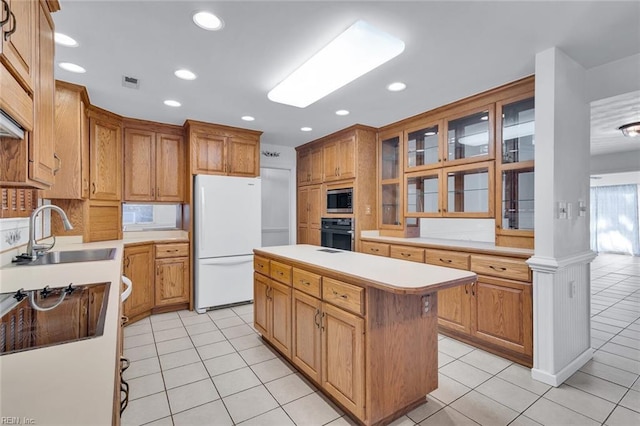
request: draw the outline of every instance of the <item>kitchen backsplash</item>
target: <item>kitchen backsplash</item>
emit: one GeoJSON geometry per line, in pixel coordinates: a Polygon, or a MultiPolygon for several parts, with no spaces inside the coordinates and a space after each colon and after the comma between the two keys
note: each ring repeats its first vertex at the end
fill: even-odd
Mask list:
{"type": "Polygon", "coordinates": [[[10,218],[6,219],[0,219],[0,252],[15,248],[28,242],[29,218],[10,218]]]}
{"type": "Polygon", "coordinates": [[[495,219],[475,219],[453,218],[420,218],[420,236],[427,238],[440,238],[456,240],[484,242],[495,243],[495,219]]]}

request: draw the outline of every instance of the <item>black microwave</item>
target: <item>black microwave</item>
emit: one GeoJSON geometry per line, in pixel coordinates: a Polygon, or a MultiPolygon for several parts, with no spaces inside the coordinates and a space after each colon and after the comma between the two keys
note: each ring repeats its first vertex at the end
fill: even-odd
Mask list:
{"type": "Polygon", "coordinates": [[[353,188],[342,188],[338,189],[331,189],[327,190],[326,203],[327,213],[346,213],[350,214],[353,213],[352,200],[353,188]]]}

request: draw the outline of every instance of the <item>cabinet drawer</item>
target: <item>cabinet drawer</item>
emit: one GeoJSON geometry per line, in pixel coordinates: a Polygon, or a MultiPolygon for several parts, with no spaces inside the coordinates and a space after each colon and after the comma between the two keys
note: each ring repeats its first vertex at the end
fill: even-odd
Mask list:
{"type": "Polygon", "coordinates": [[[322,277],[316,274],[311,273],[297,268],[293,268],[293,287],[299,290],[315,297],[320,298],[321,296],[321,283],[322,277]]]}
{"type": "Polygon", "coordinates": [[[323,280],[322,291],[322,298],[326,301],[342,308],[361,315],[364,315],[364,288],[356,286],[325,277],[323,280]]]}
{"type": "Polygon", "coordinates": [[[362,241],[361,244],[361,250],[363,253],[376,255],[388,257],[389,256],[390,248],[389,244],[372,242],[362,241]]]}
{"type": "Polygon", "coordinates": [[[270,274],[270,262],[268,259],[258,256],[254,255],[254,270],[264,275],[269,276],[270,274]]]}
{"type": "Polygon", "coordinates": [[[390,257],[400,259],[417,262],[424,263],[424,249],[419,248],[402,246],[398,246],[392,245],[390,248],[390,257]]]}
{"type": "Polygon", "coordinates": [[[471,255],[471,271],[475,272],[479,274],[511,279],[522,281],[531,281],[530,269],[524,260],[491,256],[471,255]]]}
{"type": "Polygon", "coordinates": [[[290,286],[291,284],[292,267],[288,265],[277,262],[272,260],[270,263],[270,274],[271,278],[275,279],[280,282],[281,282],[290,286]]]}
{"type": "Polygon", "coordinates": [[[188,243],[172,243],[170,244],[157,244],[155,247],[155,256],[158,260],[158,258],[180,257],[185,257],[189,256],[189,247],[188,243]]]}
{"type": "Polygon", "coordinates": [[[468,254],[442,250],[435,250],[427,249],[425,252],[425,262],[429,264],[460,269],[469,270],[470,255],[468,254]]]}

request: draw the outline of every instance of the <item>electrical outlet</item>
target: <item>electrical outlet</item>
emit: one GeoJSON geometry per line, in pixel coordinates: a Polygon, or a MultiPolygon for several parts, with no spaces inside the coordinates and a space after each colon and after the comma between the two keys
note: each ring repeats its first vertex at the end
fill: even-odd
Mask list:
{"type": "Polygon", "coordinates": [[[575,281],[570,281],[569,284],[569,298],[573,298],[575,296],[577,289],[575,281]]]}
{"type": "Polygon", "coordinates": [[[365,214],[367,215],[371,215],[371,205],[365,205],[365,214]]]}

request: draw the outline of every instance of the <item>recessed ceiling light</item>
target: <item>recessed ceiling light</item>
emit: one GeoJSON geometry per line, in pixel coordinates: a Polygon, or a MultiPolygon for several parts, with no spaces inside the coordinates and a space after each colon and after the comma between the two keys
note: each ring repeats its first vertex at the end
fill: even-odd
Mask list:
{"type": "Polygon", "coordinates": [[[56,32],[54,36],[55,43],[65,46],[70,47],[77,47],[78,45],[77,41],[74,39],[64,34],[56,32]]]}
{"type": "Polygon", "coordinates": [[[179,69],[174,72],[175,76],[184,80],[195,80],[197,77],[194,73],[186,69],[179,69]]]}
{"type": "Polygon", "coordinates": [[[391,91],[395,92],[404,90],[406,88],[406,84],[405,84],[401,82],[396,82],[389,84],[387,87],[388,90],[391,91]]]}
{"type": "Polygon", "coordinates": [[[304,132],[307,132],[312,131],[312,128],[310,127],[302,127],[300,130],[304,132]]]}
{"type": "Polygon", "coordinates": [[[216,31],[222,29],[224,25],[223,20],[211,13],[202,11],[204,12],[198,12],[193,15],[193,22],[201,28],[211,31],[216,31]]]}
{"type": "Polygon", "coordinates": [[[248,115],[246,116],[242,116],[241,119],[245,121],[253,121],[256,119],[252,116],[248,116],[248,115]]]}
{"type": "Polygon", "coordinates": [[[390,60],[404,51],[405,46],[404,42],[374,27],[363,21],[359,20],[338,36],[294,71],[268,93],[268,97],[271,101],[302,108],[304,108],[390,60]]]}
{"type": "Polygon", "coordinates": [[[483,116],[479,118],[482,119],[480,120],[486,121],[490,118],[487,116],[483,116]]]}
{"type": "Polygon", "coordinates": [[[171,107],[180,107],[181,105],[181,103],[177,101],[173,100],[166,100],[165,99],[164,104],[171,107]]]}
{"type": "Polygon", "coordinates": [[[62,62],[58,64],[60,68],[61,68],[68,71],[76,73],[85,73],[86,69],[78,65],[71,63],[66,62],[62,62]]]}
{"type": "Polygon", "coordinates": [[[341,116],[345,116],[349,114],[349,111],[347,110],[339,110],[335,112],[335,114],[341,116]]]}

